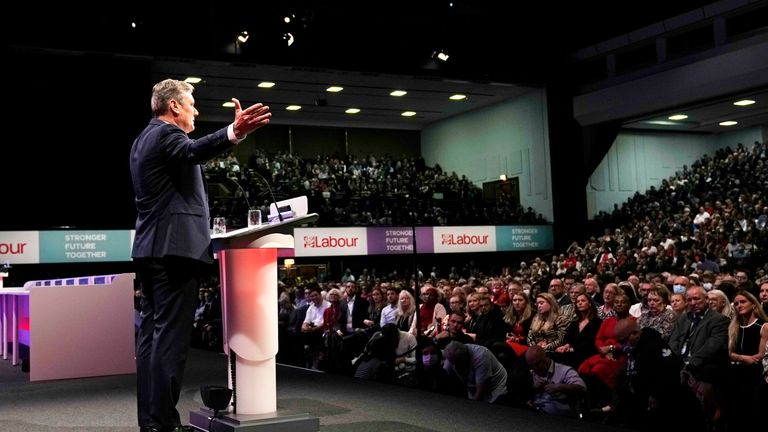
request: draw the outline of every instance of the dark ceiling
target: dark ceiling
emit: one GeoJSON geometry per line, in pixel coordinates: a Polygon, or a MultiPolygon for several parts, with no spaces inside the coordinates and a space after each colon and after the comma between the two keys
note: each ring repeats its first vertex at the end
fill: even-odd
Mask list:
{"type": "Polygon", "coordinates": [[[427,74],[466,79],[483,79],[521,84],[539,84],[567,78],[562,70],[571,53],[579,49],[713,2],[685,0],[665,1],[651,0],[627,2],[607,1],[565,2],[548,0],[534,1],[392,0],[385,2],[338,0],[299,1],[288,0],[272,2],[204,2],[184,4],[139,1],[129,2],[108,2],[98,6],[81,6],[70,2],[41,7],[33,2],[13,5],[5,14],[8,19],[4,25],[8,41],[15,45],[201,59],[406,74],[427,74]],[[233,42],[240,31],[250,31],[250,41],[233,53],[233,42]],[[451,57],[446,64],[439,66],[429,58],[438,49],[446,50],[451,57]],[[295,43],[288,48],[283,37],[287,31],[294,35],[295,43]],[[294,18],[288,25],[283,21],[286,15],[294,18]]]}

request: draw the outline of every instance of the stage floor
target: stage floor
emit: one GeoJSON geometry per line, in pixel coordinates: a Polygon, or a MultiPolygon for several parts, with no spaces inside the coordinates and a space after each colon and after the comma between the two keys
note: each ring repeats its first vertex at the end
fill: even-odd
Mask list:
{"type": "MultiPolygon", "coordinates": [[[[570,431],[615,431],[619,429],[581,420],[557,418],[535,412],[486,404],[424,391],[278,365],[277,375],[278,409],[308,414],[319,417],[322,432],[455,432],[513,430],[517,432],[540,432],[566,429],[570,431]]],[[[59,431],[106,432],[138,432],[136,424],[135,375],[129,375],[30,383],[26,374],[21,372],[20,367],[12,367],[9,361],[0,360],[0,431],[47,432],[59,431]]],[[[226,385],[227,359],[224,355],[192,349],[179,406],[183,421],[188,421],[189,412],[203,406],[198,392],[201,385],[226,385]]]]}

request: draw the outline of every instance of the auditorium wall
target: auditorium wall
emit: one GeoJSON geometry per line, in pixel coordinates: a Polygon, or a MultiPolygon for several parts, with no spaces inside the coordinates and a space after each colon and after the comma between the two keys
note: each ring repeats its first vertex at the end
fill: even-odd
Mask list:
{"type": "Polygon", "coordinates": [[[422,131],[421,142],[422,155],[428,165],[440,164],[444,170],[465,176],[481,188],[483,182],[497,180],[502,173],[509,177],[518,177],[520,186],[520,200],[523,207],[532,207],[549,220],[553,220],[548,124],[545,91],[537,89],[510,100],[470,112],[432,124],[422,131]]]}
{"type": "Polygon", "coordinates": [[[735,147],[739,142],[750,148],[755,141],[763,142],[763,128],[755,127],[716,135],[707,135],[676,133],[634,132],[621,132],[601,162],[592,174],[586,187],[588,216],[591,220],[599,211],[612,211],[615,203],[620,205],[637,192],[644,192],[652,186],[658,187],[662,180],[670,177],[706,154],[713,155],[717,150],[728,146],[735,147]]]}

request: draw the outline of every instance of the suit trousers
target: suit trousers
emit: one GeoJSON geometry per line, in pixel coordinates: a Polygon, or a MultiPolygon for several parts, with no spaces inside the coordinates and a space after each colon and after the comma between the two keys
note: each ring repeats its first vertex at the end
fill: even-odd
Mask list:
{"type": "Polygon", "coordinates": [[[141,258],[136,260],[138,278],[141,284],[141,319],[137,342],[137,398],[138,422],[140,427],[152,427],[162,430],[170,430],[181,424],[176,405],[179,399],[186,361],[189,350],[195,310],[198,299],[198,273],[204,263],[187,258],[167,256],[162,258],[141,258]]]}

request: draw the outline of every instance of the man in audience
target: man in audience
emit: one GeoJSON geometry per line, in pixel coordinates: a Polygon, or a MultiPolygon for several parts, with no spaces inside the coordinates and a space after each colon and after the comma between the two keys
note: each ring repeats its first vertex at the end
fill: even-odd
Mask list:
{"type": "Polygon", "coordinates": [[[533,408],[553,415],[566,416],[576,416],[580,398],[586,394],[587,387],[583,380],[573,368],[553,361],[547,357],[545,350],[538,346],[531,346],[525,354],[526,363],[530,366],[533,376],[533,395],[530,404],[533,408]]]}
{"type": "Polygon", "coordinates": [[[568,304],[571,302],[569,297],[566,293],[565,288],[563,281],[558,278],[554,278],[550,281],[548,290],[550,294],[554,296],[560,306],[568,304]]]}
{"type": "Polygon", "coordinates": [[[387,304],[382,310],[380,321],[380,327],[384,327],[384,325],[392,323],[392,324],[396,323],[397,319],[397,312],[398,306],[399,292],[394,285],[389,285],[386,291],[386,296],[387,304]]]}
{"type": "Polygon", "coordinates": [[[473,344],[466,344],[456,341],[452,341],[446,347],[444,351],[445,362],[444,369],[449,375],[458,378],[466,388],[469,399],[494,403],[505,403],[507,391],[507,372],[491,351],[482,346],[473,344]]]}

